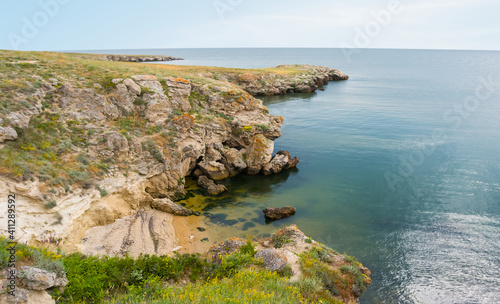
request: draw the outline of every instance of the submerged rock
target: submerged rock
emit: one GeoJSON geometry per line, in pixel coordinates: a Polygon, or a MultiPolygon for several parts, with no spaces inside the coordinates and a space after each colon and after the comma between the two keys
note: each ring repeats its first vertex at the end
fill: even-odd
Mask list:
{"type": "Polygon", "coordinates": [[[287,207],[277,208],[273,207],[269,207],[263,210],[266,219],[275,220],[285,218],[295,214],[296,210],[296,208],[288,206],[287,207]]]}
{"type": "Polygon", "coordinates": [[[218,195],[228,190],[227,189],[224,185],[221,185],[215,184],[215,182],[204,175],[203,175],[198,178],[198,185],[206,190],[209,195],[218,195]]]}
{"type": "Polygon", "coordinates": [[[193,211],[184,207],[181,205],[173,202],[169,199],[165,198],[166,199],[155,199],[150,206],[161,211],[172,214],[182,216],[188,216],[193,214],[193,211]]]}

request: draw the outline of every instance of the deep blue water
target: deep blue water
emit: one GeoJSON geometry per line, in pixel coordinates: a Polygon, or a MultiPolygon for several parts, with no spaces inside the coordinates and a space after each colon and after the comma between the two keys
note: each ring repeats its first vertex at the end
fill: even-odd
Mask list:
{"type": "Polygon", "coordinates": [[[254,218],[247,226],[232,223],[227,229],[232,233],[257,233],[295,223],[308,235],[341,252],[356,256],[363,264],[371,269],[373,282],[362,299],[361,303],[499,303],[500,296],[500,52],[478,51],[386,50],[361,50],[348,61],[340,49],[172,49],[156,50],[110,51],[110,53],[149,54],[167,54],[187,59],[173,64],[203,65],[250,68],[267,67],[291,63],[304,63],[339,68],[352,77],[348,81],[332,83],[316,93],[263,98],[271,113],[285,117],[282,137],[276,141],[276,150],[287,150],[301,159],[298,169],[270,177],[242,177],[229,181],[230,192],[218,200],[207,200],[207,210],[215,214],[228,214],[221,219],[254,218]],[[260,216],[263,206],[297,206],[297,214],[292,218],[266,225],[260,216]]]}

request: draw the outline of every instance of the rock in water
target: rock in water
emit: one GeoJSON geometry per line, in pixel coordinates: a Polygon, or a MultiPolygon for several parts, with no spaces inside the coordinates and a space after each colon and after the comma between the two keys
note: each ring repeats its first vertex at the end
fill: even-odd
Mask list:
{"type": "Polygon", "coordinates": [[[288,206],[287,207],[277,208],[273,207],[269,207],[263,210],[264,214],[267,220],[268,219],[275,220],[285,218],[295,214],[296,210],[296,208],[288,206]]]}
{"type": "Polygon", "coordinates": [[[14,128],[8,127],[0,127],[0,143],[1,143],[7,140],[14,140],[18,138],[18,135],[14,128]]]}
{"type": "Polygon", "coordinates": [[[152,207],[161,211],[172,214],[182,216],[188,216],[193,214],[193,211],[184,207],[181,205],[173,202],[169,199],[164,198],[166,199],[155,199],[151,205],[151,207],[152,207]]]}
{"type": "Polygon", "coordinates": [[[247,174],[251,175],[255,175],[259,173],[265,165],[271,161],[274,148],[274,142],[260,134],[257,134],[254,138],[252,145],[248,148],[246,157],[246,161],[248,168],[247,174]]]}
{"type": "Polygon", "coordinates": [[[198,178],[198,185],[206,190],[209,195],[217,195],[227,191],[227,188],[223,185],[221,185],[215,184],[215,182],[204,175],[203,175],[198,178]]]}
{"type": "Polygon", "coordinates": [[[288,261],[287,258],[283,252],[279,250],[275,249],[263,249],[258,251],[255,257],[258,258],[262,259],[266,268],[271,271],[278,271],[278,272],[283,270],[287,264],[288,261]]]}

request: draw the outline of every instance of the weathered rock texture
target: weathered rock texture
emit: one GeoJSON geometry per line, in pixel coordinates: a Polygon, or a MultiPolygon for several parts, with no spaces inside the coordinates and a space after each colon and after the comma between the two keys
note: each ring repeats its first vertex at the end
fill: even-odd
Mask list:
{"type": "MultiPolygon", "coordinates": [[[[218,80],[199,74],[193,81],[181,78],[146,75],[131,75],[91,82],[83,77],[31,75],[24,89],[12,95],[14,108],[8,112],[0,112],[3,142],[0,149],[7,149],[10,153],[0,153],[0,193],[3,198],[12,193],[16,195],[18,221],[17,232],[20,241],[35,243],[49,234],[64,238],[64,245],[76,250],[83,246],[82,240],[90,228],[98,226],[107,227],[120,219],[134,222],[144,218],[142,211],[151,207],[178,215],[188,215],[190,211],[172,202],[185,194],[185,177],[205,175],[212,180],[205,181],[207,193],[215,195],[225,191],[225,187],[212,181],[243,174],[272,174],[295,166],[299,160],[284,151],[273,156],[274,140],[281,135],[282,117],[270,115],[267,108],[250,94],[275,94],[301,90],[302,85],[312,88],[329,80],[346,78],[337,71],[320,67],[302,66],[293,68],[301,72],[290,75],[266,72],[239,77],[232,71],[218,80]],[[11,130],[21,130],[17,139],[11,130]],[[37,162],[22,162],[27,159],[37,159],[37,162]]],[[[7,200],[0,200],[0,209],[7,210],[7,200]]],[[[89,61],[89,65],[81,65],[81,70],[96,64],[89,61]]],[[[157,225],[153,225],[153,235],[158,232],[157,225]]],[[[0,234],[6,234],[4,225],[0,230],[0,234]]]]}
{"type": "Polygon", "coordinates": [[[273,271],[278,271],[278,272],[283,270],[287,264],[287,259],[285,255],[282,251],[275,249],[263,249],[258,251],[255,257],[263,260],[264,265],[268,270],[273,271]]]}

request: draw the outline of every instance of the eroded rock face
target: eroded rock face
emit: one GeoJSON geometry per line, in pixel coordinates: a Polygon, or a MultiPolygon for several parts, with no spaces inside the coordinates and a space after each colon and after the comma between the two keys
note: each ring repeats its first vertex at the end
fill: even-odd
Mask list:
{"type": "Polygon", "coordinates": [[[181,205],[173,202],[169,199],[164,198],[166,199],[156,199],[152,201],[151,207],[161,211],[164,212],[180,216],[188,216],[193,214],[193,211],[184,207],[181,205]]]}
{"type": "Polygon", "coordinates": [[[57,274],[41,269],[35,267],[27,266],[20,267],[21,276],[21,280],[27,289],[36,290],[45,290],[54,287],[65,287],[68,283],[66,276],[58,277],[57,274]]]}
{"type": "Polygon", "coordinates": [[[271,271],[276,271],[278,272],[283,270],[287,264],[287,259],[285,255],[282,251],[275,249],[263,249],[258,251],[255,257],[258,258],[262,259],[266,268],[271,271]]]}
{"type": "MultiPolygon", "coordinates": [[[[72,160],[81,154],[92,163],[88,165],[90,176],[91,187],[80,187],[79,183],[71,184],[56,184],[48,189],[35,171],[23,181],[0,175],[0,192],[18,194],[22,205],[19,216],[26,219],[20,229],[22,242],[41,238],[48,230],[64,238],[72,249],[78,246],[87,229],[99,225],[108,225],[119,219],[150,206],[154,200],[166,198],[172,200],[184,194],[185,177],[190,174],[196,176],[205,175],[216,180],[239,174],[275,173],[297,164],[289,155],[277,153],[273,160],[273,140],[279,137],[283,118],[272,116],[260,100],[251,96],[253,85],[263,86],[258,81],[268,82],[261,93],[284,93],[288,82],[274,75],[261,77],[251,74],[233,78],[248,84],[240,86],[229,81],[211,79],[207,82],[199,82],[171,77],[160,78],[149,75],[135,75],[88,87],[83,86],[74,79],[53,78],[47,80],[39,75],[43,85],[29,96],[16,96],[16,102],[26,99],[30,103],[28,107],[0,116],[3,128],[12,128],[8,136],[15,137],[12,131],[15,127],[26,128],[33,117],[42,113],[42,101],[51,103],[46,113],[60,113],[52,119],[76,136],[83,139],[85,146],[73,144],[60,156],[61,160],[72,160]],[[57,202],[56,208],[46,210],[42,203],[52,200],[57,202]],[[192,107],[196,111],[189,113],[192,107]]],[[[206,192],[214,195],[226,190],[223,185],[209,182],[206,192]]],[[[323,80],[332,78],[325,69],[323,78],[319,68],[313,75],[323,80]]],[[[293,79],[302,83],[310,80],[308,76],[302,80],[293,79]]],[[[40,119],[50,119],[40,115],[40,119]]]]}
{"type": "Polygon", "coordinates": [[[23,282],[28,289],[39,290],[44,290],[49,288],[54,287],[57,275],[54,273],[34,267],[24,266],[21,269],[23,280],[22,278],[23,282]]]}
{"type": "Polygon", "coordinates": [[[226,149],[223,148],[221,151],[223,156],[222,161],[228,171],[230,176],[232,177],[236,176],[242,172],[247,168],[247,165],[244,160],[241,152],[234,148],[230,148],[226,149]]]}
{"type": "Polygon", "coordinates": [[[282,65],[277,68],[287,68],[302,69],[309,72],[306,74],[300,74],[295,77],[283,77],[279,75],[258,75],[250,73],[241,74],[233,79],[248,92],[253,95],[280,95],[295,92],[310,93],[315,91],[321,86],[331,81],[347,80],[349,78],[346,74],[339,70],[319,66],[301,65],[282,65]]]}
{"type": "Polygon", "coordinates": [[[266,219],[275,220],[285,218],[295,214],[296,210],[296,208],[289,206],[285,207],[279,208],[272,207],[269,207],[263,210],[266,219]]]}
{"type": "Polygon", "coordinates": [[[130,93],[137,96],[141,94],[141,87],[132,80],[133,79],[128,78],[124,80],[123,83],[127,88],[130,93]]]}
{"type": "Polygon", "coordinates": [[[203,175],[198,178],[198,185],[206,190],[208,194],[213,196],[218,195],[228,190],[227,189],[224,185],[221,185],[215,184],[215,182],[204,175],[203,175]]]}
{"type": "Polygon", "coordinates": [[[255,175],[259,173],[265,165],[271,161],[274,147],[274,142],[268,139],[262,135],[258,133],[254,138],[252,145],[247,149],[246,159],[247,167],[248,165],[247,172],[250,175],[255,175]]]}
{"type": "Polygon", "coordinates": [[[81,249],[83,253],[93,255],[106,255],[113,256],[117,255],[121,256],[128,255],[136,257],[142,254],[158,254],[163,255],[169,253],[179,245],[176,235],[173,223],[174,215],[154,210],[141,210],[135,214],[119,219],[113,223],[108,225],[94,227],[88,230],[83,239],[84,240],[81,249]]]}
{"type": "Polygon", "coordinates": [[[18,135],[14,128],[8,127],[0,127],[0,143],[2,143],[8,140],[14,140],[18,138],[18,135]]]}

